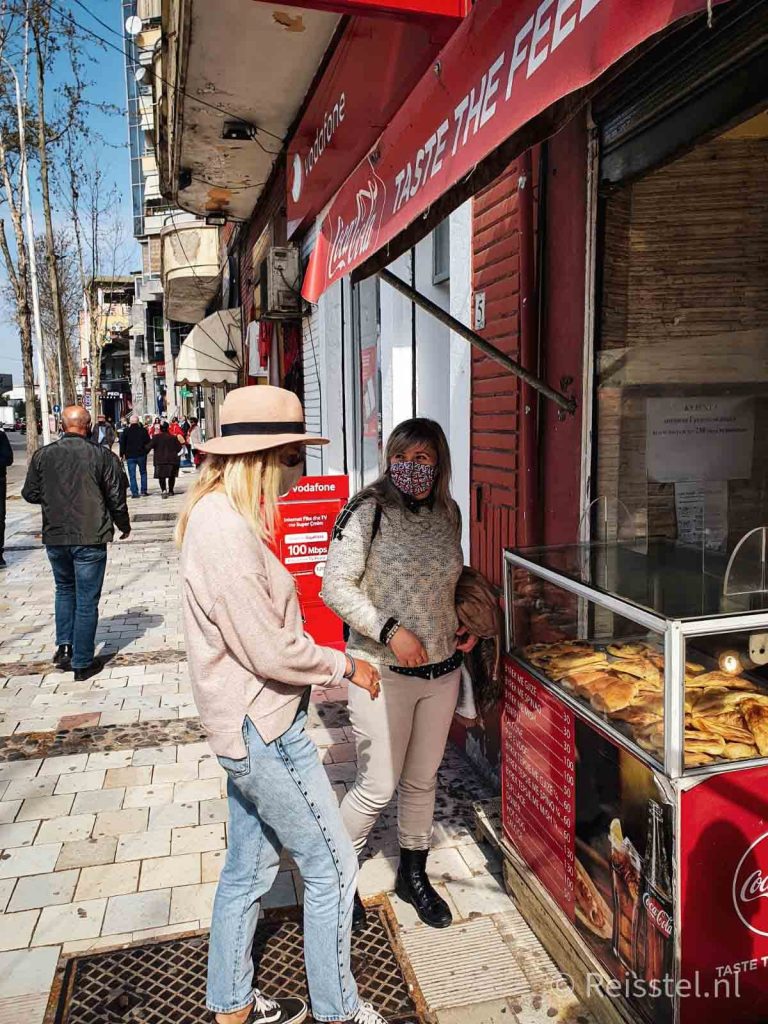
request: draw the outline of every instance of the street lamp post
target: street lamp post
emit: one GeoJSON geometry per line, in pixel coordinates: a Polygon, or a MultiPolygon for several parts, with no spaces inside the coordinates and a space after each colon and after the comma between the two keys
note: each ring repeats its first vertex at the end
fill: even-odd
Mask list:
{"type": "Polygon", "coordinates": [[[37,346],[38,372],[43,441],[44,446],[51,442],[47,385],[44,360],[43,338],[38,285],[34,230],[27,160],[25,126],[20,84],[14,68],[6,58],[0,58],[11,74],[15,84],[23,198],[25,210],[25,217],[33,312],[33,316],[37,346]]]}

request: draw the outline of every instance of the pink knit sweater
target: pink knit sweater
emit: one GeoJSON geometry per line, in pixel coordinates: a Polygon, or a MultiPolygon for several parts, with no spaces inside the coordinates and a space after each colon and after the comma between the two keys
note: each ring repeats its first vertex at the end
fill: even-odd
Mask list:
{"type": "Polygon", "coordinates": [[[199,714],[214,754],[240,759],[246,755],[242,728],[248,716],[265,741],[270,743],[290,728],[307,686],[338,686],[347,665],[343,653],[319,646],[304,633],[302,617],[293,578],[263,542],[256,537],[222,492],[205,496],[192,511],[181,551],[181,577],[183,620],[192,688],[199,714]]]}

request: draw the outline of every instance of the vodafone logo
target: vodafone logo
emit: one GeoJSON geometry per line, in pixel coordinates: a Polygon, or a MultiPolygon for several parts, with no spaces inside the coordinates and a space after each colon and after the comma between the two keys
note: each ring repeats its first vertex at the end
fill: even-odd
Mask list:
{"type": "Polygon", "coordinates": [[[734,908],[739,918],[746,927],[755,934],[768,937],[768,833],[764,833],[745,851],[734,873],[732,889],[732,896],[734,908]]]}
{"type": "Polygon", "coordinates": [[[294,203],[298,203],[303,189],[303,170],[301,156],[296,152],[293,159],[293,176],[291,193],[294,203]]]}

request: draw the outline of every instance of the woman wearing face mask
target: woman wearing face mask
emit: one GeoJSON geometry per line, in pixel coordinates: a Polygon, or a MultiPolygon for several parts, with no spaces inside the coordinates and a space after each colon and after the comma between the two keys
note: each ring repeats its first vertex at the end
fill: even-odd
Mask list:
{"type": "Polygon", "coordinates": [[[308,985],[314,1020],[385,1024],[370,1004],[361,1002],[350,969],[350,943],[357,860],[340,815],[337,800],[306,728],[310,686],[332,687],[347,677],[369,702],[378,696],[379,672],[368,663],[315,644],[305,633],[293,579],[271,551],[279,496],[288,492],[301,477],[305,445],[327,443],[305,433],[301,403],[293,393],[265,385],[232,390],[221,408],[221,436],[200,446],[207,456],[177,526],[176,538],[181,547],[182,609],[190,673],[197,708],[211,746],[226,773],[229,811],[227,856],[216,893],[211,925],[207,1001],[219,1024],[301,1024],[308,1011],[301,997],[273,1000],[254,990],[252,949],[261,900],[276,878],[283,847],[292,854],[304,881],[304,943],[308,985]]]}
{"type": "MultiPolygon", "coordinates": [[[[324,575],[322,598],[351,628],[348,651],[381,667],[382,698],[369,708],[351,688],[348,705],[358,747],[358,776],[342,804],[342,816],[359,855],[379,814],[398,789],[398,824],[400,856],[396,893],[413,905],[422,921],[434,927],[447,927],[452,919],[448,905],[431,886],[425,870],[431,840],[437,776],[457,702],[463,653],[472,649],[477,638],[459,634],[455,603],[456,585],[463,568],[459,509],[450,494],[451,462],[445,434],[436,422],[418,417],[398,425],[388,439],[385,474],[351,501],[337,521],[324,575]]],[[[355,901],[355,928],[361,927],[366,917],[359,898],[355,901]]]]}

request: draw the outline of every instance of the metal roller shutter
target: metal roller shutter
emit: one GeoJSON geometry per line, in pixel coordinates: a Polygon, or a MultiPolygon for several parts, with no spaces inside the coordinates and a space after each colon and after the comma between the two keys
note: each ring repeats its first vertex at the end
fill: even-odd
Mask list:
{"type": "Polygon", "coordinates": [[[768,91],[768,5],[762,0],[735,0],[715,10],[711,29],[704,14],[672,33],[610,83],[593,100],[592,113],[601,135],[601,181],[614,185],[636,178],[684,153],[699,141],[755,108],[764,105],[768,91]]]}

